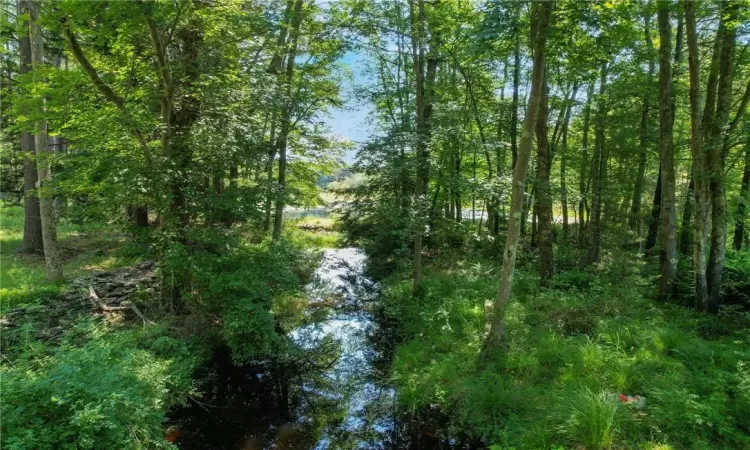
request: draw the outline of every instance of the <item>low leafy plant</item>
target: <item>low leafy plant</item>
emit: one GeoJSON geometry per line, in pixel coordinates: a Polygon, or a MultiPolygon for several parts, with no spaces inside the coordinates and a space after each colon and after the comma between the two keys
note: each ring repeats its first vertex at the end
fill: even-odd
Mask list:
{"type": "Polygon", "coordinates": [[[166,335],[164,328],[156,327],[108,333],[105,326],[92,321],[83,321],[55,348],[37,342],[30,345],[19,359],[0,367],[2,383],[3,448],[15,450],[27,449],[172,448],[163,438],[163,424],[167,410],[174,405],[184,402],[192,392],[191,373],[199,361],[199,353],[190,343],[166,335]],[[83,337],[85,345],[75,345],[83,337]]]}

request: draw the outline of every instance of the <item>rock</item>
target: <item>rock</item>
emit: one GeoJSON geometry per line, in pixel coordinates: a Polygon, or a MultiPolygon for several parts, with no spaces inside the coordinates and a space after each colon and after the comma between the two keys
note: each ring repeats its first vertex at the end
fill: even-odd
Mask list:
{"type": "Polygon", "coordinates": [[[134,266],[139,270],[148,270],[154,267],[156,262],[147,260],[138,263],[134,266]]]}

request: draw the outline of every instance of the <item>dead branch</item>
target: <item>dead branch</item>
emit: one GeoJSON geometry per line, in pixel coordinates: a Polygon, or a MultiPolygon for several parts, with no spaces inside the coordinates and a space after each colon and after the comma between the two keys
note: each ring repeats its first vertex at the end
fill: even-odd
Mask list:
{"type": "Polygon", "coordinates": [[[89,286],[89,298],[94,306],[106,313],[110,312],[130,310],[134,312],[143,322],[144,325],[149,324],[154,324],[153,322],[146,319],[145,317],[136,305],[128,301],[122,302],[121,306],[110,306],[105,304],[98,296],[92,286],[89,286]]]}

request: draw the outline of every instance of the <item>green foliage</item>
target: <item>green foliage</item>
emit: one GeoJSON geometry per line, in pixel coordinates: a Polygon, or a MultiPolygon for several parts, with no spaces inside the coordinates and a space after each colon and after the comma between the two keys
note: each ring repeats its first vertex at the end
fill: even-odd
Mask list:
{"type": "Polygon", "coordinates": [[[162,274],[165,286],[180,282],[177,291],[181,297],[171,299],[175,306],[180,307],[180,301],[184,302],[184,307],[194,315],[220,318],[220,327],[209,327],[205,330],[209,335],[215,330],[231,348],[235,362],[244,363],[273,356],[279,350],[280,340],[276,330],[276,323],[271,310],[274,298],[284,293],[297,290],[301,287],[301,276],[309,266],[314,256],[286,242],[274,243],[267,241],[259,245],[246,244],[239,237],[212,233],[205,230],[194,230],[189,251],[185,244],[171,243],[164,254],[162,274]]]}
{"type": "Polygon", "coordinates": [[[163,438],[163,424],[167,410],[173,405],[181,403],[193,392],[191,377],[200,355],[196,348],[184,341],[168,336],[163,327],[150,327],[134,330],[111,332],[98,322],[82,321],[67,334],[59,347],[50,347],[40,342],[29,344],[22,356],[13,362],[2,366],[2,386],[3,446],[8,449],[99,448],[172,448],[163,438]]]}
{"type": "Polygon", "coordinates": [[[597,450],[610,449],[615,443],[620,424],[623,420],[622,413],[622,407],[619,403],[616,394],[604,391],[594,392],[587,388],[581,388],[571,393],[564,401],[568,410],[565,414],[565,419],[561,428],[562,433],[571,441],[583,444],[586,449],[597,450]]]}
{"type": "Polygon", "coordinates": [[[613,252],[598,268],[583,272],[575,270],[557,274],[554,289],[533,288],[539,282],[523,268],[518,272],[506,318],[506,346],[483,358],[479,358],[485,327],[483,305],[496,295],[496,263],[471,254],[447,253],[429,262],[424,278],[425,294],[422,299],[411,298],[409,281],[397,276],[385,280],[384,302],[388,316],[396,322],[402,344],[398,345],[392,371],[401,410],[429,422],[422,412],[437,409],[448,413],[450,429],[505,448],[621,448],[685,449],[692,448],[744,448],[749,445],[747,429],[747,392],[750,351],[746,343],[748,325],[732,321],[732,334],[707,332],[725,327],[726,318],[701,315],[681,306],[656,305],[645,297],[651,286],[630,268],[629,258],[613,252]],[[618,394],[643,396],[646,400],[644,408],[619,402],[618,394]]]}

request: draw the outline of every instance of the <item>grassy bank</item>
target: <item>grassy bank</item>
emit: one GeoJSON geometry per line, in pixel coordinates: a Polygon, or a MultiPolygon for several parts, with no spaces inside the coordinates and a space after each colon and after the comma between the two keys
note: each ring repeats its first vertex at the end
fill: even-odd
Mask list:
{"type": "Polygon", "coordinates": [[[750,447],[750,315],[732,310],[716,317],[698,314],[680,306],[658,305],[649,299],[654,284],[642,274],[642,262],[630,254],[609,254],[603,264],[590,271],[578,271],[562,262],[553,289],[539,289],[537,276],[523,268],[516,275],[512,301],[507,312],[507,346],[480,360],[486,302],[495,299],[498,278],[496,264],[478,256],[445,254],[431,260],[424,276],[425,298],[412,300],[410,280],[399,277],[386,280],[384,300],[387,314],[397,321],[401,341],[391,370],[402,412],[428,420],[441,415],[450,425],[445,435],[459,432],[480,438],[494,449],[734,449],[750,447]],[[645,401],[624,402],[620,395],[645,397],[645,401]]]}
{"type": "Polygon", "coordinates": [[[176,314],[157,294],[141,297],[135,303],[153,323],[148,325],[127,314],[95,315],[83,297],[73,302],[65,295],[73,279],[97,271],[108,270],[157,257],[146,244],[135,244],[121,227],[110,223],[81,227],[62,221],[58,229],[60,244],[64,250],[66,282],[55,284],[46,281],[43,257],[15,253],[22,242],[23,212],[21,208],[0,209],[1,264],[0,289],[2,315],[15,311],[11,320],[3,324],[0,375],[3,395],[1,403],[3,449],[104,448],[142,449],[175,448],[165,437],[164,426],[170,408],[201,398],[201,389],[193,380],[195,372],[217,346],[229,347],[237,362],[273,356],[284,344],[274,330],[274,309],[277,298],[287,302],[301,295],[303,283],[316,264],[315,247],[334,246],[340,237],[328,224],[323,228],[308,229],[288,224],[281,244],[271,244],[268,240],[255,244],[251,233],[238,226],[227,233],[233,241],[221,251],[196,252],[177,261],[195,291],[185,293],[182,300],[191,307],[176,314]]]}
{"type": "MultiPolygon", "coordinates": [[[[64,261],[64,272],[67,279],[71,279],[88,274],[96,270],[109,270],[114,268],[132,264],[145,257],[143,248],[132,247],[128,245],[127,236],[112,226],[104,224],[96,224],[85,226],[74,224],[66,220],[61,220],[58,226],[58,238],[64,261]]],[[[7,309],[40,293],[53,292],[62,286],[47,283],[43,255],[32,255],[17,253],[23,242],[23,207],[1,207],[0,212],[0,296],[2,309],[7,309]]]]}

